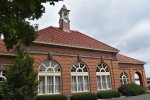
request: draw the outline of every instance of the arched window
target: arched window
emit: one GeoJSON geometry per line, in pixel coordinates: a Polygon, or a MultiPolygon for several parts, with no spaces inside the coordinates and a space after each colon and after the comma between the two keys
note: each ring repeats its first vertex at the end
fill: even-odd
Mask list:
{"type": "Polygon", "coordinates": [[[100,90],[107,90],[111,89],[111,84],[110,73],[109,68],[106,64],[102,63],[98,65],[97,68],[96,72],[97,80],[97,89],[100,90]]]}
{"type": "Polygon", "coordinates": [[[128,84],[129,82],[128,76],[127,73],[123,72],[122,72],[120,76],[121,84],[128,84]]]}
{"type": "Polygon", "coordinates": [[[73,93],[78,92],[85,92],[89,91],[89,81],[88,70],[87,66],[83,63],[82,62],[78,62],[72,66],[71,73],[71,78],[72,76],[71,80],[72,78],[71,82],[72,80],[71,86],[72,84],[72,91],[73,93]]]}
{"type": "Polygon", "coordinates": [[[1,71],[0,69],[0,82],[5,82],[6,81],[5,72],[6,71],[1,71]]]}
{"type": "Polygon", "coordinates": [[[61,68],[60,66],[56,61],[52,60],[48,61],[50,60],[47,60],[45,61],[40,65],[39,70],[38,76],[40,77],[38,77],[39,81],[39,85],[38,94],[60,94],[61,92],[61,68]]]}

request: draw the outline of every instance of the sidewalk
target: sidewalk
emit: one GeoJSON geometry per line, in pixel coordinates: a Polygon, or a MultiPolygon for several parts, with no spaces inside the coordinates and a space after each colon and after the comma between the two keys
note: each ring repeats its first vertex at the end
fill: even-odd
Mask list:
{"type": "Polygon", "coordinates": [[[121,96],[120,98],[116,98],[106,99],[97,99],[100,100],[150,100],[150,93],[147,93],[142,95],[136,96],[129,96],[131,97],[121,96]]]}

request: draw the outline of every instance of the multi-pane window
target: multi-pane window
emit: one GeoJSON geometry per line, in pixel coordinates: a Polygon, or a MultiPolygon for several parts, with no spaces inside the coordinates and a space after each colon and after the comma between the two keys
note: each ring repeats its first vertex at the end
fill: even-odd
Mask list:
{"type": "Polygon", "coordinates": [[[5,82],[6,81],[5,72],[6,71],[1,71],[0,69],[0,82],[5,82]]]}
{"type": "Polygon", "coordinates": [[[89,79],[87,66],[83,63],[81,62],[77,62],[76,64],[72,66],[71,73],[71,78],[72,84],[71,82],[72,87],[72,91],[73,93],[80,92],[85,92],[89,91],[89,79]]]}
{"type": "Polygon", "coordinates": [[[41,94],[60,94],[61,92],[61,70],[60,66],[56,61],[50,60],[50,61],[48,60],[46,61],[45,61],[40,65],[39,70],[38,77],[39,75],[38,79],[39,81],[38,92],[39,96],[41,94]]]}
{"type": "Polygon", "coordinates": [[[121,84],[128,84],[129,82],[128,76],[127,73],[123,72],[122,72],[120,76],[121,84]]]}
{"type": "Polygon", "coordinates": [[[97,89],[100,90],[107,90],[111,89],[111,84],[110,73],[109,68],[106,64],[102,63],[98,65],[97,68],[96,72],[97,80],[97,89]]]}

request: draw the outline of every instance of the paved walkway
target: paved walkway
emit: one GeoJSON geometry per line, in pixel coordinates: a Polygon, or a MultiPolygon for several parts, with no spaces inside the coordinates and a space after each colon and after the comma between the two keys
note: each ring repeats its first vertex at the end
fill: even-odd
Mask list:
{"type": "Polygon", "coordinates": [[[126,97],[115,98],[109,99],[97,99],[100,100],[150,100],[150,94],[145,94],[143,95],[136,96],[126,97]]]}

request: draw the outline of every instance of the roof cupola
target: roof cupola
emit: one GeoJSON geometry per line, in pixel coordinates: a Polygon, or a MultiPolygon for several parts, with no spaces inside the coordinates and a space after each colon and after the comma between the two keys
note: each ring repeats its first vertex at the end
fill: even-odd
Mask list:
{"type": "Polygon", "coordinates": [[[65,31],[70,31],[70,25],[69,14],[70,10],[67,9],[65,5],[63,5],[63,6],[60,10],[58,14],[60,15],[59,24],[59,28],[65,31]]]}

